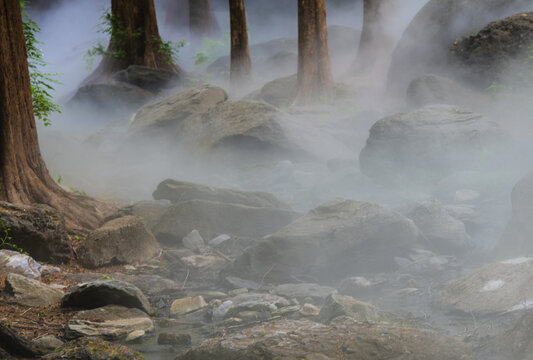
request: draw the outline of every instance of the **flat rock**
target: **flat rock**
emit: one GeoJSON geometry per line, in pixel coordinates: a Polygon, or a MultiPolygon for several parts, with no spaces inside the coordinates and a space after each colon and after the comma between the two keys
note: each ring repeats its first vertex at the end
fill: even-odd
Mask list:
{"type": "Polygon", "coordinates": [[[325,325],[306,320],[279,320],[265,323],[217,338],[209,339],[186,353],[178,356],[176,360],[205,360],[210,359],[227,360],[238,359],[261,360],[266,358],[279,359],[309,359],[322,360],[345,359],[349,360],[372,359],[391,359],[406,360],[410,359],[429,360],[470,360],[474,359],[468,346],[461,341],[436,332],[381,324],[362,323],[347,317],[337,318],[331,325],[325,325]]]}
{"type": "Polygon", "coordinates": [[[69,293],[64,296],[62,300],[62,306],[66,308],[73,308],[92,309],[113,304],[133,308],[137,308],[149,314],[152,312],[151,306],[145,296],[136,286],[122,281],[114,280],[98,280],[77,285],[72,288],[69,293]]]}
{"type": "Polygon", "coordinates": [[[228,189],[213,187],[194,183],[175,180],[171,179],[167,179],[159,184],[153,195],[154,199],[165,199],[169,200],[173,203],[183,202],[193,200],[204,200],[216,202],[236,204],[257,207],[263,207],[290,210],[289,206],[276,198],[274,195],[266,192],[257,192],[228,189]]]}
{"type": "Polygon", "coordinates": [[[312,210],[307,214],[246,250],[227,271],[229,275],[241,276],[245,273],[247,278],[265,283],[286,283],[298,279],[315,279],[322,280],[341,279],[358,271],[377,272],[394,270],[393,257],[408,251],[410,247],[423,240],[421,233],[413,222],[402,215],[379,205],[358,201],[333,199],[312,210]]]}
{"type": "Polygon", "coordinates": [[[348,316],[360,321],[379,321],[381,317],[378,309],[377,309],[371,304],[356,300],[350,296],[348,296],[337,294],[331,294],[326,298],[318,316],[318,321],[327,324],[337,317],[342,316],[348,316]]]}
{"type": "Polygon", "coordinates": [[[101,227],[91,232],[86,239],[77,249],[78,258],[81,264],[86,267],[93,268],[109,265],[122,264],[133,264],[143,262],[148,260],[155,256],[159,251],[159,247],[153,235],[146,225],[142,218],[134,216],[126,216],[109,221],[101,227]]]}
{"type": "Polygon", "coordinates": [[[239,317],[238,314],[252,311],[258,313],[266,313],[269,315],[279,309],[290,305],[290,302],[286,299],[277,295],[260,293],[242,293],[224,302],[219,306],[213,310],[213,320],[217,321],[233,317],[239,317]]]}
{"type": "Polygon", "coordinates": [[[300,283],[296,284],[283,284],[275,286],[271,291],[273,293],[277,295],[282,296],[286,298],[291,299],[295,298],[299,300],[303,300],[307,298],[313,299],[315,303],[320,304],[324,301],[327,297],[336,292],[336,289],[329,287],[311,283],[300,283]]]}
{"type": "Polygon", "coordinates": [[[189,297],[175,300],[171,305],[170,311],[171,315],[177,316],[182,315],[198,310],[207,306],[206,302],[202,296],[198,296],[194,297],[189,297]]]}
{"type": "Polygon", "coordinates": [[[519,257],[488,264],[456,280],[447,283],[439,292],[435,294],[433,300],[434,304],[446,311],[480,315],[499,314],[529,309],[533,307],[533,258],[519,257]]]}
{"type": "Polygon", "coordinates": [[[13,297],[16,303],[26,306],[33,307],[47,306],[59,303],[64,295],[63,292],[45,284],[37,280],[28,278],[19,274],[11,273],[6,276],[6,292],[13,297]]]}
{"type": "Polygon", "coordinates": [[[115,340],[124,339],[130,334],[136,331],[151,332],[154,330],[153,322],[149,316],[144,312],[135,308],[131,308],[115,305],[109,305],[95,309],[82,311],[75,314],[72,319],[67,322],[65,329],[66,338],[72,339],[80,337],[99,337],[108,340],[115,340]]]}
{"type": "Polygon", "coordinates": [[[6,250],[0,250],[0,276],[6,276],[10,273],[16,273],[31,278],[38,279],[41,277],[42,267],[39,263],[29,256],[16,251],[6,250]]]}
{"type": "Polygon", "coordinates": [[[63,216],[56,210],[46,205],[38,205],[34,206],[24,205],[16,205],[4,202],[0,202],[0,231],[8,230],[10,239],[9,241],[26,252],[33,258],[39,261],[51,263],[60,263],[70,261],[71,249],[66,230],[63,216]]]}
{"type": "Polygon", "coordinates": [[[203,238],[212,238],[220,234],[226,234],[248,238],[261,238],[266,235],[275,232],[292,221],[297,215],[291,211],[269,207],[259,207],[203,200],[189,200],[172,205],[161,218],[158,224],[154,226],[154,234],[158,240],[167,243],[178,245],[185,236],[196,229],[203,238]]]}

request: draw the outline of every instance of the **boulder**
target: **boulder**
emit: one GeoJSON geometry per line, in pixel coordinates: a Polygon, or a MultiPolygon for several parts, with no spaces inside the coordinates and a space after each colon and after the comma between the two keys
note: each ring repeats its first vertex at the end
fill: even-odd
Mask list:
{"type": "Polygon", "coordinates": [[[290,76],[273,80],[265,84],[259,91],[255,97],[257,100],[264,101],[278,108],[283,108],[292,105],[296,97],[297,89],[297,78],[295,74],[290,76]]]}
{"type": "Polygon", "coordinates": [[[195,297],[188,297],[180,299],[175,300],[171,305],[170,314],[176,316],[182,315],[201,309],[207,306],[206,302],[202,296],[195,297]]]}
{"type": "Polygon", "coordinates": [[[40,279],[42,270],[43,267],[31,257],[16,251],[6,250],[0,250],[0,276],[6,276],[10,273],[20,274],[29,278],[40,279]]]}
{"type": "Polygon", "coordinates": [[[183,246],[187,249],[191,250],[192,251],[198,252],[205,247],[205,243],[203,239],[197,230],[192,231],[182,239],[183,246]]]}
{"type": "Polygon", "coordinates": [[[130,65],[129,67],[114,74],[112,78],[116,81],[133,85],[145,90],[155,93],[159,92],[162,90],[172,88],[179,85],[183,75],[179,73],[162,69],[157,69],[150,67],[135,65],[130,65]]]}
{"type": "Polygon", "coordinates": [[[159,251],[159,247],[153,235],[147,227],[143,219],[135,216],[127,216],[112,220],[106,223],[101,227],[89,233],[86,239],[77,249],[78,259],[83,266],[90,268],[94,268],[107,265],[126,264],[133,264],[146,261],[155,256],[159,251]]]}
{"type": "Polygon", "coordinates": [[[371,304],[356,300],[349,296],[335,294],[331,294],[326,299],[322,307],[318,316],[318,321],[322,323],[329,324],[334,319],[340,316],[348,316],[360,321],[379,321],[382,316],[380,314],[378,310],[371,304]]]}
{"type": "Polygon", "coordinates": [[[424,239],[413,221],[400,214],[378,205],[359,201],[333,199],[319,206],[297,220],[248,249],[239,257],[228,271],[243,276],[263,282],[278,282],[285,283],[294,279],[317,279],[322,281],[341,278],[359,271],[370,272],[390,271],[394,269],[392,258],[407,251],[413,246],[424,239]]]}
{"type": "Polygon", "coordinates": [[[149,302],[144,295],[136,286],[122,281],[114,280],[99,280],[76,285],[62,298],[62,307],[67,308],[93,309],[107,305],[120,305],[131,308],[137,308],[149,314],[153,311],[149,302]]]}
{"type": "Polygon", "coordinates": [[[466,231],[465,224],[461,221],[451,215],[449,211],[442,205],[434,201],[421,203],[417,206],[406,215],[412,219],[425,236],[431,248],[440,253],[447,254],[463,254],[473,246],[473,241],[466,231]]]}
{"type": "Polygon", "coordinates": [[[77,312],[72,319],[67,322],[65,329],[65,336],[69,339],[73,339],[81,337],[98,337],[105,340],[114,341],[124,339],[130,334],[136,331],[142,331],[146,333],[154,331],[154,327],[153,322],[147,314],[140,310],[135,308],[131,308],[115,305],[108,305],[99,308],[77,312]]]}
{"type": "Polygon", "coordinates": [[[486,265],[456,280],[447,283],[439,292],[435,294],[433,300],[434,304],[446,311],[453,312],[461,312],[466,314],[485,315],[507,313],[533,308],[533,258],[518,257],[486,265]]]}
{"type": "Polygon", "coordinates": [[[249,238],[260,238],[276,231],[288,224],[295,218],[295,214],[288,210],[279,209],[268,207],[256,207],[238,204],[225,203],[203,200],[191,200],[174,204],[168,209],[154,228],[154,234],[159,241],[172,244],[180,244],[182,239],[192,231],[196,229],[204,239],[212,238],[220,234],[227,234],[249,238]]]}
{"type": "Polygon", "coordinates": [[[272,194],[265,192],[258,192],[244,191],[229,189],[218,188],[189,182],[167,179],[159,184],[153,195],[155,200],[164,199],[170,200],[173,203],[177,203],[192,200],[205,200],[224,203],[239,204],[248,206],[272,208],[290,210],[289,206],[279,200],[272,194]]]}
{"type": "Polygon", "coordinates": [[[389,359],[406,360],[410,359],[427,360],[474,360],[471,349],[461,341],[433,331],[401,327],[384,324],[362,323],[347,317],[337,318],[331,325],[323,325],[307,320],[279,320],[265,323],[220,337],[209,339],[182,355],[177,356],[176,360],[201,360],[216,359],[221,360],[244,359],[251,360],[274,359],[304,359],[323,360],[344,359],[349,360],[372,359],[389,359]]]}
{"type": "Polygon", "coordinates": [[[519,13],[503,19],[492,22],[480,30],[471,35],[466,34],[454,42],[450,51],[452,64],[459,68],[462,77],[482,88],[486,88],[492,84],[515,84],[529,85],[532,76],[526,74],[532,69],[528,62],[524,65],[524,61],[528,61],[533,54],[531,46],[533,42],[533,12],[519,13]]]}
{"type": "Polygon", "coordinates": [[[154,95],[150,92],[139,87],[124,83],[102,83],[100,84],[92,84],[83,86],[78,89],[73,97],[67,102],[66,107],[67,111],[71,110],[76,111],[84,110],[95,113],[94,111],[120,115],[133,112],[148,102],[153,99],[154,95]]]}
{"type": "Polygon", "coordinates": [[[44,356],[42,359],[47,360],[104,360],[141,360],[146,359],[140,353],[132,350],[122,345],[114,344],[108,342],[100,339],[90,338],[85,338],[73,341],[67,343],[63,346],[55,351],[44,356]]]}
{"type": "Polygon", "coordinates": [[[389,70],[388,78],[390,85],[397,88],[403,93],[411,81],[420,76],[431,73],[442,74],[446,71],[449,59],[449,49],[457,38],[474,33],[491,21],[522,11],[533,11],[533,4],[528,0],[486,0],[482,1],[460,0],[429,0],[413,19],[404,32],[393,53],[389,70]]]}
{"type": "Polygon", "coordinates": [[[207,85],[202,87],[189,89],[161,101],[145,106],[136,113],[130,128],[130,133],[140,135],[162,135],[176,139],[181,133],[181,128],[186,120],[197,114],[206,112],[215,106],[226,101],[228,95],[222,88],[214,86],[207,85]]]}
{"type": "Polygon", "coordinates": [[[511,194],[512,210],[512,216],[503,234],[498,243],[494,252],[497,257],[502,258],[514,256],[520,256],[523,254],[529,254],[533,253],[533,240],[531,236],[533,233],[533,224],[531,220],[533,219],[533,172],[519,181],[514,187],[511,194]]]}
{"type": "Polygon", "coordinates": [[[51,263],[60,263],[69,261],[71,253],[71,246],[68,239],[63,216],[56,210],[46,205],[28,206],[30,205],[16,205],[4,202],[0,202],[0,232],[9,236],[7,242],[12,243],[27,253],[36,260],[51,263]]]}
{"type": "Polygon", "coordinates": [[[40,348],[42,348],[51,352],[58,348],[59,348],[64,345],[64,342],[56,337],[57,336],[47,335],[43,335],[36,338],[32,339],[32,343],[36,346],[40,348]]]}
{"type": "Polygon", "coordinates": [[[147,226],[151,229],[159,220],[165,211],[171,205],[170,201],[166,200],[156,200],[148,201],[146,200],[137,202],[131,205],[126,206],[120,209],[106,218],[106,222],[120,217],[129,216],[138,216],[142,218],[146,221],[147,226]]]}
{"type": "Polygon", "coordinates": [[[432,183],[456,171],[482,169],[505,157],[505,145],[508,145],[509,136],[500,126],[487,120],[481,115],[449,105],[432,105],[404,113],[400,113],[381,119],[372,126],[365,146],[360,155],[361,172],[382,183],[411,184],[423,184],[432,183]]]}
{"type": "Polygon", "coordinates": [[[7,275],[5,282],[5,290],[8,295],[12,296],[15,302],[21,305],[32,307],[49,306],[60,302],[64,295],[63,292],[45,284],[37,280],[28,278],[22,275],[11,273],[7,275]]]}

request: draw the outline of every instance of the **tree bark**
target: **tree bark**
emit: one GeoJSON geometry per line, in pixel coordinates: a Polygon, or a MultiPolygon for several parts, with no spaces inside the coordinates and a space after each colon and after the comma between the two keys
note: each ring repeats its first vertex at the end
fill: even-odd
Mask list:
{"type": "Polygon", "coordinates": [[[165,13],[165,25],[164,25],[166,29],[187,29],[189,25],[189,0],[166,0],[165,13]]]}
{"type": "MultiPolygon", "coordinates": [[[[0,323],[0,355],[3,350],[11,355],[15,356],[19,356],[27,358],[34,358],[44,354],[42,350],[38,348],[25,338],[18,335],[14,331],[0,323]]],[[[10,0],[4,0],[7,1],[12,1],[10,0]]]]}
{"type": "Polygon", "coordinates": [[[369,69],[376,60],[376,57],[379,56],[381,50],[384,45],[383,42],[385,37],[380,14],[381,6],[384,0],[363,0],[363,25],[358,50],[356,62],[354,64],[356,71],[365,71],[369,69]]]}
{"type": "Polygon", "coordinates": [[[298,0],[298,88],[295,103],[301,105],[316,101],[324,100],[333,96],[333,77],[332,77],[328,43],[325,0],[298,0]]]}
{"type": "Polygon", "coordinates": [[[230,12],[231,34],[231,55],[230,78],[231,83],[237,85],[244,82],[250,76],[251,70],[251,63],[248,40],[247,25],[244,0],[229,0],[230,12]]]}
{"type": "Polygon", "coordinates": [[[211,6],[210,0],[189,0],[189,27],[191,36],[197,38],[210,37],[214,35],[216,27],[214,16],[212,11],[211,6]]]}
{"type": "Polygon", "coordinates": [[[124,52],[120,58],[113,56],[104,56],[98,67],[82,84],[105,82],[113,74],[132,65],[137,65],[177,72],[182,71],[160,48],[161,39],[159,34],[156,15],[153,0],[111,0],[111,12],[113,19],[117,20],[120,28],[112,31],[109,45],[107,50],[111,55],[119,50],[124,52]]]}
{"type": "Polygon", "coordinates": [[[15,203],[33,204],[38,203],[48,204],[64,214],[67,225],[71,231],[80,232],[98,226],[103,218],[106,205],[95,200],[69,193],[57,185],[50,176],[42,158],[39,147],[35,120],[33,111],[28,66],[19,0],[1,0],[0,5],[0,200],[15,203]]]}

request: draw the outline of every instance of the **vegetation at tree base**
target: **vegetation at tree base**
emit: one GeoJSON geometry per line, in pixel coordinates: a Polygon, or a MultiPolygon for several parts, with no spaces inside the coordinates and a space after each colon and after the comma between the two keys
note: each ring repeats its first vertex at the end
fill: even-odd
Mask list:
{"type": "Polygon", "coordinates": [[[51,125],[50,116],[53,113],[61,113],[61,106],[52,101],[51,91],[54,91],[52,84],[63,84],[55,78],[60,74],[42,72],[41,69],[48,64],[44,60],[42,51],[37,47],[43,43],[36,39],[36,35],[40,32],[40,28],[37,23],[30,18],[25,10],[25,0],[20,0],[23,20],[23,30],[26,43],[26,47],[30,77],[30,82],[34,115],[39,119],[43,121],[45,126],[51,125]]]}

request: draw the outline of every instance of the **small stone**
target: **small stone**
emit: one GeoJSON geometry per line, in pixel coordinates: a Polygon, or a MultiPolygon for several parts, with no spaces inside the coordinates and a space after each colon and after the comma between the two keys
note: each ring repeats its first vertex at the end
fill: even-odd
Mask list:
{"type": "Polygon", "coordinates": [[[41,275],[48,275],[61,272],[61,270],[59,267],[48,265],[42,265],[41,270],[41,275]]]}
{"type": "Polygon", "coordinates": [[[231,239],[230,235],[222,234],[210,240],[208,243],[211,246],[217,246],[231,239]]]}
{"type": "Polygon", "coordinates": [[[207,306],[206,302],[202,296],[195,297],[189,297],[175,300],[171,306],[170,313],[173,315],[181,315],[189,313],[197,310],[207,306]]]}
{"type": "Polygon", "coordinates": [[[225,327],[239,325],[243,323],[243,320],[239,318],[233,317],[231,317],[223,321],[223,326],[225,327]]]}
{"type": "Polygon", "coordinates": [[[190,345],[192,340],[190,335],[186,334],[184,334],[164,332],[165,333],[160,333],[158,337],[157,342],[159,345],[174,345],[183,346],[190,345]]]}
{"type": "Polygon", "coordinates": [[[198,230],[195,229],[182,239],[183,246],[188,249],[197,252],[204,247],[205,247],[205,244],[204,240],[199,233],[198,230]]]}
{"type": "Polygon", "coordinates": [[[228,292],[228,295],[232,296],[236,296],[240,294],[247,293],[248,293],[248,289],[246,288],[241,288],[239,289],[235,289],[228,292]]]}
{"type": "Polygon", "coordinates": [[[52,351],[60,347],[65,343],[56,337],[49,335],[45,335],[36,338],[32,340],[32,343],[38,347],[48,350],[52,351]]]}
{"type": "Polygon", "coordinates": [[[146,334],[144,330],[135,330],[128,334],[125,339],[125,342],[131,342],[136,340],[140,338],[146,334]]]}
{"type": "Polygon", "coordinates": [[[320,310],[317,306],[307,303],[305,304],[304,304],[300,310],[300,314],[304,316],[318,316],[320,311],[320,310]]]}

